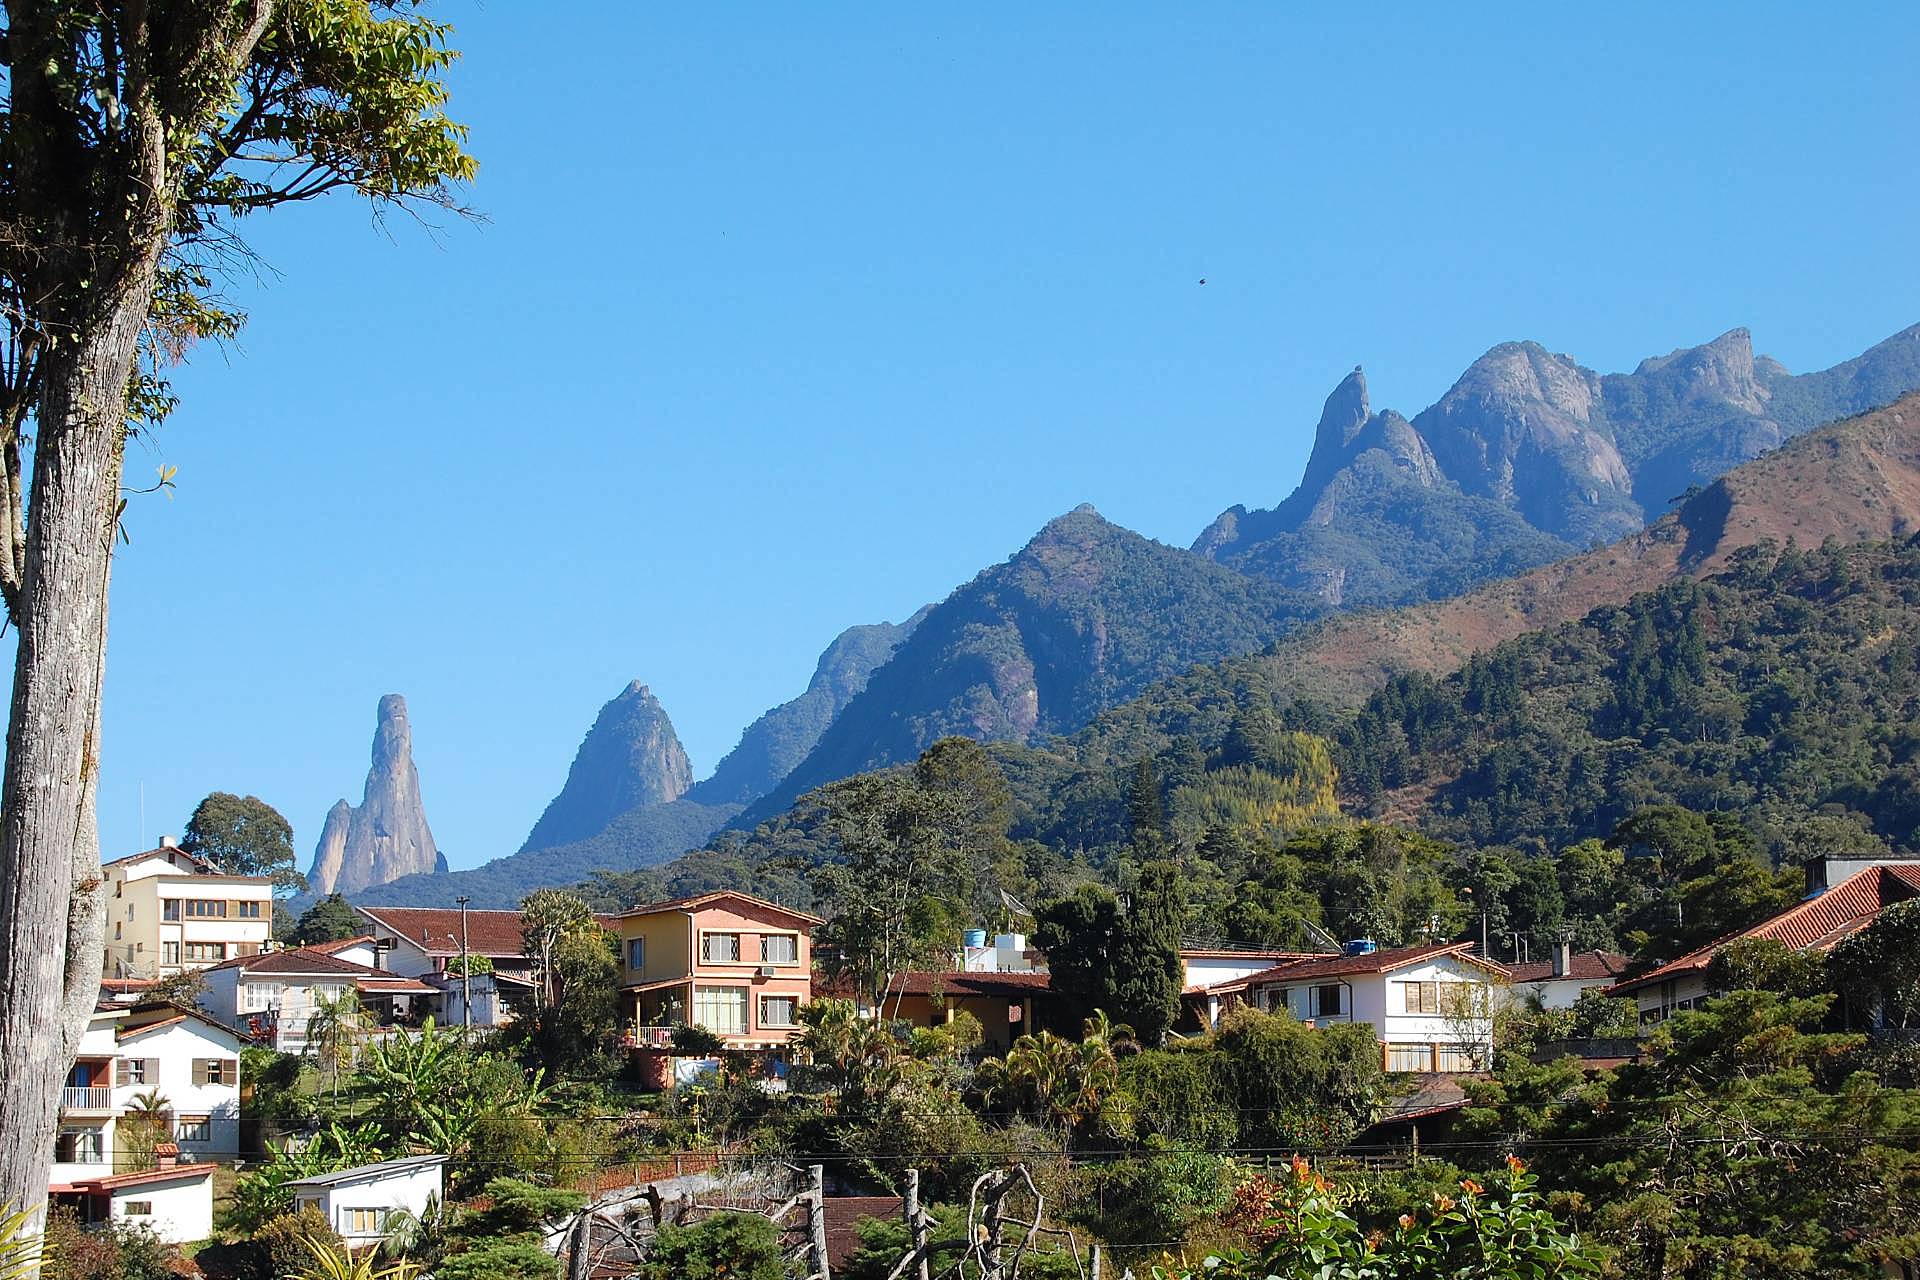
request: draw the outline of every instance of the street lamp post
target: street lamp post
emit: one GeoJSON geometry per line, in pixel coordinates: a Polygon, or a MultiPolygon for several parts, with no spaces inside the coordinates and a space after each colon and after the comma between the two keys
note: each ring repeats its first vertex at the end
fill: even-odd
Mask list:
{"type": "Polygon", "coordinates": [[[471,965],[468,945],[467,912],[470,896],[463,895],[455,898],[460,910],[461,930],[460,944],[461,950],[463,1001],[463,1030],[470,1037],[472,1022],[471,987],[471,965]]]}

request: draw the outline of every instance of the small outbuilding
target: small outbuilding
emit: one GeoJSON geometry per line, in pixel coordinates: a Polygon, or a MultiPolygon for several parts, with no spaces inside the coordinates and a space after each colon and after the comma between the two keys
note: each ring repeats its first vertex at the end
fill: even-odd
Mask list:
{"type": "Polygon", "coordinates": [[[429,1154],[391,1160],[292,1181],[287,1185],[294,1195],[294,1210],[315,1207],[351,1248],[376,1245],[388,1234],[388,1219],[398,1211],[421,1217],[431,1201],[443,1197],[445,1155],[429,1154]]]}

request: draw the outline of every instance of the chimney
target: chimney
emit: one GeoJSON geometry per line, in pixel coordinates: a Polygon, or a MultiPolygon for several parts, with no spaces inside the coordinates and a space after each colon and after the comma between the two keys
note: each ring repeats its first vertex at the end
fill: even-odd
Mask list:
{"type": "Polygon", "coordinates": [[[1554,949],[1552,961],[1552,976],[1561,979],[1570,973],[1572,964],[1571,942],[1569,938],[1563,937],[1558,940],[1554,949]]]}
{"type": "Polygon", "coordinates": [[[169,834],[161,834],[159,838],[158,848],[163,849],[172,849],[177,847],[177,843],[175,837],[169,834]]]}

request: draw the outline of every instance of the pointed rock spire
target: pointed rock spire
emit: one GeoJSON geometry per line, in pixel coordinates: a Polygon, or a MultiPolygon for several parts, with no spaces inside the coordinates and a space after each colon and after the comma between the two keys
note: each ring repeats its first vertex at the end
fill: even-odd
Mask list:
{"type": "Polygon", "coordinates": [[[348,893],[410,874],[435,871],[442,863],[425,817],[418,774],[411,757],[411,730],[405,698],[398,694],[388,694],[379,700],[371,763],[360,806],[352,808],[343,798],[328,813],[308,879],[315,893],[348,893]]]}
{"type": "Polygon", "coordinates": [[[598,834],[612,819],[634,808],[671,802],[685,793],[692,784],[690,763],[665,710],[646,685],[636,679],[602,708],[578,750],[562,790],[547,807],[522,847],[522,851],[557,846],[598,834]]]}

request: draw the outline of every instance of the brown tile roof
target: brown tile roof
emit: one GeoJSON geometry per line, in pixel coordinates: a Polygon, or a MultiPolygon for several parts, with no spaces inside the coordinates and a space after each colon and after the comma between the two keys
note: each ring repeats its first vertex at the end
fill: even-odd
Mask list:
{"type": "Polygon", "coordinates": [[[207,967],[209,972],[236,968],[246,974],[342,974],[349,975],[376,974],[380,971],[326,954],[314,949],[300,947],[232,958],[207,967]]]}
{"type": "Polygon", "coordinates": [[[1888,906],[1920,895],[1920,865],[1888,865],[1865,868],[1829,889],[1758,925],[1726,936],[1653,969],[1607,988],[1609,994],[1624,994],[1680,974],[1690,974],[1705,970],[1718,950],[1736,940],[1747,938],[1769,939],[1795,949],[1829,950],[1846,936],[1866,926],[1888,906]]]}
{"type": "Polygon", "coordinates": [[[1305,981],[1325,978],[1390,972],[1420,962],[1444,956],[1451,956],[1493,971],[1500,971],[1500,967],[1472,954],[1472,942],[1432,944],[1364,953],[1321,956],[1288,961],[1245,977],[1216,984],[1206,989],[1210,992],[1227,993],[1275,983],[1305,981]]]}
{"type": "Polygon", "coordinates": [[[214,1163],[198,1163],[82,1180],[73,1183],[50,1187],[51,1191],[68,1193],[83,1192],[99,1194],[135,1186],[203,1178],[208,1176],[219,1167],[214,1163]]]}
{"type": "MultiPolygon", "coordinates": [[[[461,913],[457,908],[357,907],[359,914],[433,957],[448,957],[460,955],[461,913]]],[[[521,912],[512,910],[468,910],[467,915],[468,952],[497,959],[522,957],[521,912]]],[[[617,916],[598,915],[601,925],[610,927],[617,916]]]]}
{"type": "Polygon", "coordinates": [[[304,949],[330,955],[357,945],[372,945],[375,935],[366,934],[349,938],[335,940],[327,942],[306,944],[304,949]]]}
{"type": "Polygon", "coordinates": [[[935,972],[923,971],[897,974],[887,987],[886,995],[932,995],[936,993],[958,997],[1019,997],[1052,992],[1050,977],[1047,973],[1017,972],[935,972]]]}
{"type": "Polygon", "coordinates": [[[818,925],[825,923],[822,918],[784,905],[733,890],[717,890],[691,896],[643,905],[618,914],[611,919],[621,919],[672,911],[690,910],[716,900],[729,899],[745,902],[763,909],[783,914],[798,920],[818,925]]]}
{"type": "Polygon", "coordinates": [[[120,1006],[128,1016],[115,1029],[116,1042],[123,1042],[151,1031],[193,1020],[236,1040],[244,1039],[240,1032],[199,1010],[170,1002],[130,1008],[120,1006]]]}
{"type": "MultiPolygon", "coordinates": [[[[1561,975],[1561,980],[1593,981],[1615,979],[1626,971],[1631,962],[1630,958],[1620,953],[1601,950],[1573,953],[1568,973],[1561,975]]],[[[1552,959],[1504,966],[1509,980],[1517,984],[1555,980],[1552,959]]]]}

